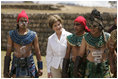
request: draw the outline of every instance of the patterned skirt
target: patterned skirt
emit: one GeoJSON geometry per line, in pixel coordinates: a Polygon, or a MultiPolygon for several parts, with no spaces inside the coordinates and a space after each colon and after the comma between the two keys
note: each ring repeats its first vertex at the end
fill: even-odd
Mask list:
{"type": "MultiPolygon", "coordinates": [[[[69,69],[69,78],[75,78],[73,74],[74,64],[75,63],[71,60],[73,59],[70,60],[69,69]]],[[[79,70],[79,71],[81,75],[80,79],[81,78],[84,78],[85,74],[86,63],[84,62],[83,62],[80,67],[79,70]]]]}
{"type": "Polygon", "coordinates": [[[93,62],[91,62],[87,60],[87,65],[86,69],[85,78],[110,78],[111,77],[110,73],[110,69],[108,63],[108,61],[105,61],[101,63],[96,64],[93,62]]]}
{"type": "Polygon", "coordinates": [[[31,56],[24,58],[18,58],[13,55],[13,59],[12,64],[11,71],[10,75],[13,76],[11,75],[16,74],[16,77],[31,77],[38,78],[38,76],[36,76],[37,71],[34,63],[33,56],[32,54],[31,56]]]}

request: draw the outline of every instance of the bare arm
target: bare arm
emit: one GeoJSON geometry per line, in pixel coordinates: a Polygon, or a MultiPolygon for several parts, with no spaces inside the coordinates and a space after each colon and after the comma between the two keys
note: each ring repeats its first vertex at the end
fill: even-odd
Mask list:
{"type": "Polygon", "coordinates": [[[83,37],[80,49],[78,52],[78,56],[83,57],[85,53],[86,47],[85,39],[83,37]]]}
{"type": "Polygon", "coordinates": [[[67,41],[67,46],[65,58],[68,59],[70,57],[71,47],[69,43],[67,41]]]}
{"type": "Polygon", "coordinates": [[[4,58],[4,76],[5,78],[9,78],[10,77],[9,72],[10,63],[11,59],[11,55],[13,44],[11,39],[9,35],[8,34],[8,38],[7,49],[6,56],[4,58]]]}
{"type": "Polygon", "coordinates": [[[73,68],[74,72],[73,70],[74,76],[76,78],[81,77],[82,76],[80,72],[79,71],[80,66],[82,62],[82,57],[83,57],[85,53],[85,47],[86,47],[85,43],[86,45],[85,40],[83,37],[80,49],[78,52],[78,54],[75,61],[74,66],[74,70],[73,68]]]}
{"type": "Polygon", "coordinates": [[[34,50],[35,48],[36,57],[38,62],[37,63],[38,67],[38,71],[37,76],[41,76],[43,73],[42,68],[43,70],[43,64],[41,60],[41,55],[39,45],[38,40],[38,36],[36,35],[34,42],[34,50]]]}
{"type": "Polygon", "coordinates": [[[65,58],[63,59],[62,72],[62,78],[68,78],[69,76],[67,72],[69,67],[70,59],[69,60],[70,55],[71,47],[69,43],[67,41],[67,46],[65,58]]]}
{"type": "Polygon", "coordinates": [[[36,55],[37,61],[41,61],[41,55],[39,45],[38,40],[38,36],[36,35],[34,42],[34,47],[36,55]]]}
{"type": "Polygon", "coordinates": [[[9,35],[8,36],[7,49],[6,56],[11,56],[12,49],[13,47],[13,43],[9,35]]]}

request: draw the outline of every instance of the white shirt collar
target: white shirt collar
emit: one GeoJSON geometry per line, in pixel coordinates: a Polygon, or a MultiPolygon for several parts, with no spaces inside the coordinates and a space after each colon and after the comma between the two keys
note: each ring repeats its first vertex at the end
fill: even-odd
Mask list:
{"type": "MultiPolygon", "coordinates": [[[[61,42],[61,40],[63,35],[65,35],[65,30],[66,29],[62,28],[62,33],[60,39],[61,42]]],[[[59,41],[58,37],[57,36],[56,31],[54,34],[55,40],[58,40],[59,41]]]]}

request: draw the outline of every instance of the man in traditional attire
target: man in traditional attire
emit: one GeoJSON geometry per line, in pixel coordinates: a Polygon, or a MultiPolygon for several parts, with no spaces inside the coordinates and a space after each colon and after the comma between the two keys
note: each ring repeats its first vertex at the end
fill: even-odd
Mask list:
{"type": "Polygon", "coordinates": [[[117,78],[117,51],[115,50],[117,47],[117,29],[116,29],[112,31],[111,34],[111,35],[108,42],[109,56],[110,67],[111,73],[112,73],[114,78],[117,78]]]}
{"type": "Polygon", "coordinates": [[[15,30],[11,30],[9,33],[8,37],[7,50],[6,55],[4,59],[4,77],[8,78],[12,77],[21,78],[33,78],[38,77],[42,75],[42,72],[43,64],[41,60],[41,55],[39,47],[38,38],[38,37],[36,33],[37,32],[32,31],[27,28],[29,21],[28,17],[24,10],[20,13],[19,14],[17,18],[17,29],[15,30]],[[38,68],[38,72],[37,69],[34,63],[32,51],[32,47],[34,47],[35,52],[37,60],[38,68]],[[11,70],[9,68],[10,66],[11,56],[12,50],[13,52],[13,56],[11,70]]]}
{"type": "MultiPolygon", "coordinates": [[[[67,36],[67,48],[65,58],[63,60],[62,75],[63,78],[68,78],[66,77],[74,78],[73,72],[74,64],[77,54],[77,51],[80,50],[81,43],[83,36],[87,33],[85,32],[89,32],[90,31],[86,25],[86,20],[83,16],[79,16],[74,20],[74,24],[75,34],[70,34],[72,35],[67,36]]],[[[85,66],[81,66],[81,70],[80,68],[81,74],[80,72],[82,78],[84,75],[85,66]]],[[[85,63],[86,62],[82,63],[85,64],[85,63]]]]}
{"type": "Polygon", "coordinates": [[[103,31],[105,30],[103,30],[102,17],[100,16],[100,12],[95,9],[93,10],[92,11],[90,16],[89,29],[90,27],[90,32],[84,36],[84,37],[81,44],[80,50],[78,52],[78,56],[76,58],[74,66],[74,73],[75,77],[81,76],[78,73],[80,72],[78,71],[80,68],[82,61],[83,57],[86,56],[86,63],[87,61],[86,68],[85,77],[88,78],[103,78],[108,77],[109,79],[110,75],[110,71],[108,61],[108,53],[107,42],[109,38],[110,34],[109,34],[103,31]]]}

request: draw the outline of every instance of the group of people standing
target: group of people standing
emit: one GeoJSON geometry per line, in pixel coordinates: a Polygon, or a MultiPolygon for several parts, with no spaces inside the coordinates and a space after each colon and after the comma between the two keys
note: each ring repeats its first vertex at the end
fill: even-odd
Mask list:
{"type": "MultiPolygon", "coordinates": [[[[117,77],[117,56],[116,52],[117,44],[116,45],[117,39],[117,30],[115,30],[110,34],[106,32],[104,32],[104,28],[102,18],[99,11],[95,9],[91,12],[90,16],[89,21],[85,21],[87,20],[82,16],[78,16],[73,22],[74,28],[75,33],[71,33],[65,30],[63,26],[63,21],[60,16],[56,15],[51,15],[48,20],[49,21],[48,23],[50,28],[55,31],[48,39],[47,46],[46,54],[47,68],[48,78],[106,78],[117,77]]],[[[36,33],[37,32],[32,31],[27,28],[29,20],[27,15],[24,10],[18,15],[17,22],[17,26],[16,30],[14,30],[10,31],[8,36],[7,51],[4,62],[4,77],[12,77],[17,78],[15,77],[37,78],[43,74],[43,63],[41,59],[40,48],[39,49],[38,37],[36,33]],[[37,60],[37,63],[38,71],[34,63],[32,52],[32,47],[34,47],[37,60]],[[11,71],[9,71],[10,63],[12,50],[13,52],[13,57],[11,71]]]]}

